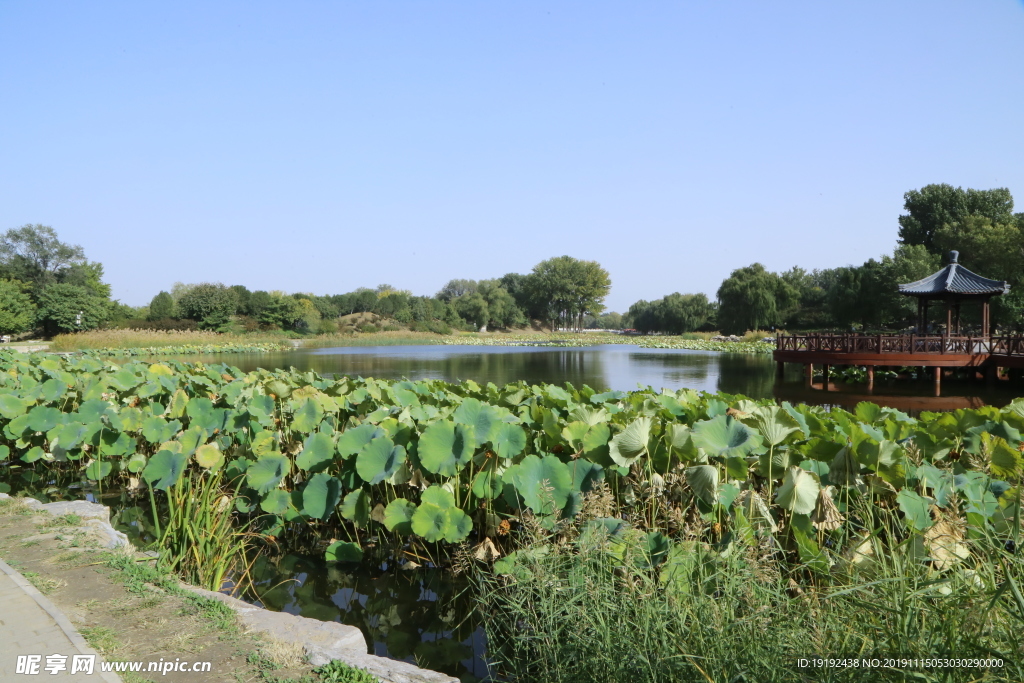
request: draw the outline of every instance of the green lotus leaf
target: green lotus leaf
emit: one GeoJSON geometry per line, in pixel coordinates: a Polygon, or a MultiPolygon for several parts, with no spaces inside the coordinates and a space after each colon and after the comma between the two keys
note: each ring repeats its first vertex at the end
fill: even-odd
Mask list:
{"type": "Polygon", "coordinates": [[[453,476],[472,459],[476,441],[471,427],[444,420],[429,425],[420,438],[417,451],[422,467],[429,472],[446,476],[453,476]]]}
{"type": "Polygon", "coordinates": [[[361,562],[363,558],[363,551],[356,543],[348,542],[336,541],[329,546],[325,552],[325,559],[329,562],[347,562],[354,563],[361,562]]]}
{"type": "Polygon", "coordinates": [[[88,479],[94,481],[98,481],[106,477],[111,473],[113,466],[111,462],[106,460],[95,460],[86,467],[85,474],[88,479]]]}
{"type": "Polygon", "coordinates": [[[929,501],[910,489],[905,488],[899,491],[895,499],[905,516],[904,520],[911,529],[922,532],[931,527],[934,523],[929,512],[929,501]]]}
{"type": "Polygon", "coordinates": [[[79,416],[78,421],[87,424],[100,421],[108,412],[111,408],[110,404],[104,400],[93,399],[86,401],[79,406],[78,411],[79,416]]]}
{"type": "Polygon", "coordinates": [[[495,452],[500,458],[510,459],[522,453],[527,443],[527,434],[520,425],[502,422],[494,427],[491,432],[491,442],[495,452]]]}
{"type": "Polygon", "coordinates": [[[44,458],[46,454],[44,450],[40,447],[37,446],[30,449],[23,454],[20,459],[26,463],[32,463],[44,458]]]}
{"type": "Polygon", "coordinates": [[[283,515],[291,507],[291,496],[290,492],[280,489],[273,489],[266,494],[262,499],[260,503],[260,507],[264,512],[274,515],[283,515]]]}
{"type": "Polygon", "coordinates": [[[335,450],[333,441],[329,435],[323,432],[318,432],[310,435],[305,441],[303,449],[296,458],[295,463],[300,469],[311,471],[318,471],[333,460],[335,450]]]}
{"type": "Polygon", "coordinates": [[[1017,449],[1011,447],[1003,438],[996,438],[990,448],[991,457],[990,468],[993,474],[999,477],[1010,478],[1018,476],[1024,465],[1021,452],[1017,449]]]}
{"type": "Polygon", "coordinates": [[[356,427],[347,429],[339,438],[336,446],[336,450],[339,456],[345,459],[357,454],[364,447],[376,438],[384,435],[384,431],[376,426],[371,424],[364,424],[356,427]]]}
{"type": "Polygon", "coordinates": [[[599,465],[584,458],[579,458],[568,463],[568,467],[572,476],[572,490],[582,493],[587,493],[604,480],[604,469],[599,465]]]}
{"type": "Polygon", "coordinates": [[[169,418],[176,419],[183,417],[186,412],[188,404],[188,397],[183,389],[178,389],[171,395],[166,412],[169,418]]]}
{"type": "Polygon", "coordinates": [[[331,514],[341,498],[341,481],[325,473],[319,473],[310,478],[302,492],[302,513],[316,519],[326,520],[331,514]]]}
{"type": "Polygon", "coordinates": [[[187,456],[167,450],[161,450],[149,460],[142,472],[142,477],[154,490],[164,490],[176,484],[182,475],[187,463],[187,456]]]}
{"type": "Polygon", "coordinates": [[[195,451],[195,461],[200,467],[214,471],[218,470],[224,464],[224,455],[216,443],[201,445],[195,451]]]}
{"type": "Polygon", "coordinates": [[[256,395],[251,398],[246,407],[250,415],[258,422],[264,425],[272,424],[275,411],[275,404],[273,399],[265,395],[256,395]]]}
{"type": "Polygon", "coordinates": [[[800,424],[783,408],[779,406],[759,406],[752,412],[751,417],[744,421],[748,424],[756,428],[765,443],[771,446],[777,446],[783,443],[791,434],[800,433],[801,429],[800,424]]]}
{"type": "Polygon", "coordinates": [[[137,452],[131,455],[127,462],[127,468],[130,473],[138,473],[145,468],[147,461],[145,454],[137,452]]]}
{"type": "Polygon", "coordinates": [[[30,403],[10,394],[5,393],[0,395],[0,416],[10,420],[25,414],[30,403]]]}
{"type": "Polygon", "coordinates": [[[821,488],[817,478],[812,474],[798,467],[791,467],[786,473],[783,483],[778,492],[775,502],[781,507],[795,514],[802,515],[809,515],[814,511],[821,488]]]}
{"type": "Polygon", "coordinates": [[[412,533],[411,521],[417,508],[415,504],[403,498],[397,498],[389,503],[384,512],[384,518],[383,523],[389,531],[405,535],[412,533]]]}
{"type": "Polygon", "coordinates": [[[252,453],[257,456],[263,456],[277,451],[277,444],[275,435],[272,431],[263,430],[256,432],[252,439],[251,448],[252,453]]]}
{"type": "Polygon", "coordinates": [[[583,440],[590,429],[590,425],[581,421],[572,422],[562,429],[561,434],[562,438],[567,442],[574,451],[579,451],[582,447],[583,440]]]}
{"type": "Polygon", "coordinates": [[[650,568],[656,567],[662,564],[666,559],[669,553],[671,546],[669,538],[659,532],[649,532],[643,539],[641,543],[641,548],[644,566],[650,568]]]}
{"type": "Polygon", "coordinates": [[[227,411],[214,407],[212,402],[209,398],[201,397],[194,397],[187,402],[186,412],[190,421],[190,426],[199,427],[210,433],[223,430],[226,424],[227,416],[227,411]]]}
{"type": "Polygon", "coordinates": [[[206,430],[197,426],[191,426],[190,428],[179,433],[176,440],[181,444],[181,452],[186,455],[190,455],[206,441],[208,437],[206,430]]]}
{"type": "Polygon", "coordinates": [[[651,418],[641,417],[632,422],[621,432],[612,438],[609,449],[611,459],[618,465],[622,467],[628,467],[648,451],[648,445],[652,424],[651,418]]]}
{"type": "Polygon", "coordinates": [[[63,413],[57,408],[45,406],[35,406],[28,413],[28,428],[37,432],[45,432],[49,431],[62,422],[63,413]]]}
{"type": "Polygon", "coordinates": [[[68,386],[64,383],[56,379],[50,379],[42,384],[40,397],[47,402],[52,402],[56,401],[64,396],[68,386]]]}
{"type": "Polygon", "coordinates": [[[310,433],[318,426],[323,418],[324,412],[321,406],[313,399],[307,398],[295,409],[292,419],[292,429],[302,433],[310,433]]]}
{"type": "Polygon", "coordinates": [[[279,455],[266,455],[261,457],[246,470],[246,479],[249,486],[256,490],[259,494],[264,495],[277,487],[290,470],[290,462],[286,457],[279,455]]]}
{"type": "Polygon", "coordinates": [[[698,465],[685,469],[685,475],[687,483],[693,491],[695,495],[706,503],[712,505],[718,502],[718,493],[719,473],[716,467],[709,465],[698,465]]]}
{"type": "Polygon", "coordinates": [[[391,440],[386,437],[380,437],[367,444],[358,454],[356,460],[356,470],[360,477],[369,484],[373,485],[390,478],[399,468],[406,459],[406,449],[401,446],[395,446],[391,440]]]}
{"type": "Polygon", "coordinates": [[[425,501],[416,509],[411,521],[412,532],[430,542],[437,542],[444,540],[450,543],[456,543],[465,539],[472,530],[472,521],[462,510],[455,507],[443,508],[425,501]]]}
{"type": "Polygon", "coordinates": [[[543,458],[531,454],[527,456],[516,466],[513,478],[515,489],[525,505],[539,515],[549,515],[564,508],[573,489],[573,476],[568,466],[556,457],[548,455],[543,458]]]}
{"type": "Polygon", "coordinates": [[[144,380],[126,368],[123,368],[117,372],[109,375],[106,378],[109,385],[121,392],[127,391],[141,383],[144,380]]]}
{"type": "Polygon", "coordinates": [[[474,398],[466,398],[459,406],[452,415],[453,422],[469,427],[475,437],[474,447],[479,446],[490,440],[492,430],[500,426],[503,412],[474,398]]]}
{"type": "Polygon", "coordinates": [[[694,424],[692,431],[692,438],[695,445],[705,450],[709,455],[723,457],[737,456],[742,457],[761,447],[761,439],[753,429],[727,415],[720,415],[710,420],[700,421],[694,424]]]}
{"type": "Polygon", "coordinates": [[[501,495],[504,484],[500,475],[492,467],[488,467],[479,471],[474,477],[472,485],[472,491],[475,496],[482,499],[492,500],[501,495]]]}
{"type": "Polygon", "coordinates": [[[68,451],[80,445],[89,431],[89,426],[77,423],[70,423],[57,428],[56,441],[51,441],[50,448],[52,450],[59,446],[62,451],[68,451]]]}
{"type": "Polygon", "coordinates": [[[0,461],[3,461],[7,460],[10,454],[10,450],[8,446],[0,444],[0,461]]]}
{"type": "Polygon", "coordinates": [[[346,495],[342,503],[341,509],[341,513],[344,518],[350,520],[358,527],[363,527],[369,522],[371,509],[370,504],[370,497],[363,488],[358,488],[346,495]]]}

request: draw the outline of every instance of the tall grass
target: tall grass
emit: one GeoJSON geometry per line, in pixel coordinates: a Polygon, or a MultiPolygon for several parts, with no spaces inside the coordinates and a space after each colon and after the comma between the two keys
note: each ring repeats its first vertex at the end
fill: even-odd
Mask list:
{"type": "Polygon", "coordinates": [[[546,546],[547,552],[520,553],[513,576],[497,576],[479,570],[476,575],[494,672],[516,682],[576,683],[586,681],[674,682],[781,681],[1024,681],[1022,661],[1024,606],[1019,587],[1024,576],[1022,559],[982,542],[974,545],[976,565],[968,571],[940,575],[905,548],[885,549],[876,537],[870,569],[834,568],[834,576],[813,576],[804,568],[788,574],[767,548],[734,544],[729,552],[718,552],[709,545],[688,541],[660,570],[647,569],[641,556],[611,552],[607,543],[591,542],[546,546]],[[801,668],[799,662],[817,657],[866,660],[896,658],[1003,659],[1003,667],[925,666],[902,663],[888,668],[801,668]]]}
{"type": "Polygon", "coordinates": [[[176,574],[188,583],[219,592],[229,580],[236,586],[247,581],[249,569],[256,556],[248,551],[256,534],[249,532],[246,523],[236,527],[234,516],[234,496],[223,490],[221,475],[206,471],[182,479],[178,484],[166,490],[168,512],[163,525],[159,524],[158,512],[154,494],[150,493],[157,533],[161,568],[176,574]]]}
{"type": "Polygon", "coordinates": [[[71,334],[61,334],[54,337],[50,344],[50,351],[70,351],[115,348],[154,348],[176,346],[220,345],[232,344],[279,343],[283,337],[271,333],[237,334],[224,334],[211,331],[172,331],[111,329],[109,330],[95,330],[71,334]]]}

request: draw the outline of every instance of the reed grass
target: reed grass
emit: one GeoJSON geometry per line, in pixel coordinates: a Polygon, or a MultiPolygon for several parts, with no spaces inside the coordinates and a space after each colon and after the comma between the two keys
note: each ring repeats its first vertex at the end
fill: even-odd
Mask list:
{"type": "Polygon", "coordinates": [[[153,348],[180,346],[236,345],[262,343],[280,343],[283,338],[279,335],[258,333],[248,334],[226,334],[209,331],[171,331],[116,329],[109,329],[57,335],[52,340],[49,347],[51,351],[67,351],[113,349],[153,348]]]}
{"type": "Polygon", "coordinates": [[[1024,560],[983,538],[972,543],[972,568],[940,575],[929,562],[914,558],[910,539],[895,549],[875,537],[870,566],[854,568],[839,564],[829,576],[813,575],[806,567],[788,571],[769,548],[734,544],[730,551],[691,541],[673,568],[647,569],[638,558],[611,552],[606,541],[548,545],[546,552],[521,553],[513,576],[497,576],[479,568],[475,574],[494,674],[514,682],[540,681],[559,683],[631,681],[635,682],[803,681],[1024,681],[1022,660],[1024,603],[1020,588],[1024,575],[1024,560]],[[929,666],[901,663],[889,667],[801,668],[800,661],[817,657],[865,660],[907,659],[1002,660],[1000,667],[929,666]]]}
{"type": "MultiPolygon", "coordinates": [[[[178,484],[166,490],[168,512],[165,525],[157,525],[158,545],[160,549],[160,569],[178,574],[187,583],[220,592],[229,582],[237,587],[245,583],[256,554],[249,551],[257,534],[250,532],[246,523],[236,525],[233,495],[223,489],[221,474],[205,471],[182,479],[178,484]]],[[[158,513],[154,495],[151,490],[151,499],[155,520],[158,513]]]]}

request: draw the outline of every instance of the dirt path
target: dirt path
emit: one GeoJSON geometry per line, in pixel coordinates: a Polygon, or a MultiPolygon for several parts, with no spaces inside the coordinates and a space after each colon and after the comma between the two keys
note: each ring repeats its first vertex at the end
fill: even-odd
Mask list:
{"type": "Polygon", "coordinates": [[[311,673],[300,648],[241,632],[234,613],[217,602],[182,592],[175,581],[160,576],[148,562],[122,555],[110,565],[117,554],[100,548],[73,514],[55,518],[47,513],[35,513],[16,500],[0,501],[0,557],[38,588],[71,622],[91,646],[109,661],[144,662],[141,673],[119,673],[124,682],[161,681],[199,683],[244,682],[267,683],[305,677],[311,673]],[[209,662],[209,672],[146,672],[148,663],[186,662],[209,662]]]}

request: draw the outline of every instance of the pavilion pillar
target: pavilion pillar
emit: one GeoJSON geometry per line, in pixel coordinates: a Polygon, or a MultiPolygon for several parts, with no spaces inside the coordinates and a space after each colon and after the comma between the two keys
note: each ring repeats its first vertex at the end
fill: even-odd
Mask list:
{"type": "Polygon", "coordinates": [[[961,333],[961,315],[960,302],[958,299],[955,303],[955,328],[956,334],[958,337],[961,333]]]}
{"type": "Polygon", "coordinates": [[[982,322],[982,335],[987,338],[990,334],[989,327],[989,322],[990,310],[989,299],[985,299],[983,303],[982,322]]]}
{"type": "Polygon", "coordinates": [[[924,299],[922,309],[923,309],[922,318],[922,325],[919,331],[919,335],[926,335],[928,332],[927,328],[928,324],[928,307],[929,303],[927,299],[924,299]]]}
{"type": "Polygon", "coordinates": [[[805,380],[805,384],[809,389],[812,385],[813,381],[813,366],[812,362],[804,365],[805,380]]]}
{"type": "Polygon", "coordinates": [[[831,366],[825,363],[822,370],[823,374],[823,380],[822,387],[824,391],[829,391],[829,377],[831,366]]]}
{"type": "Polygon", "coordinates": [[[934,396],[941,396],[941,384],[943,368],[940,366],[935,366],[934,369],[934,396]]]}
{"type": "Polygon", "coordinates": [[[866,367],[867,373],[867,387],[870,392],[873,388],[875,376],[875,367],[870,365],[866,367]]]}
{"type": "Polygon", "coordinates": [[[946,329],[945,331],[947,336],[952,335],[952,308],[949,302],[947,300],[946,305],[947,318],[946,325],[946,329]]]}

